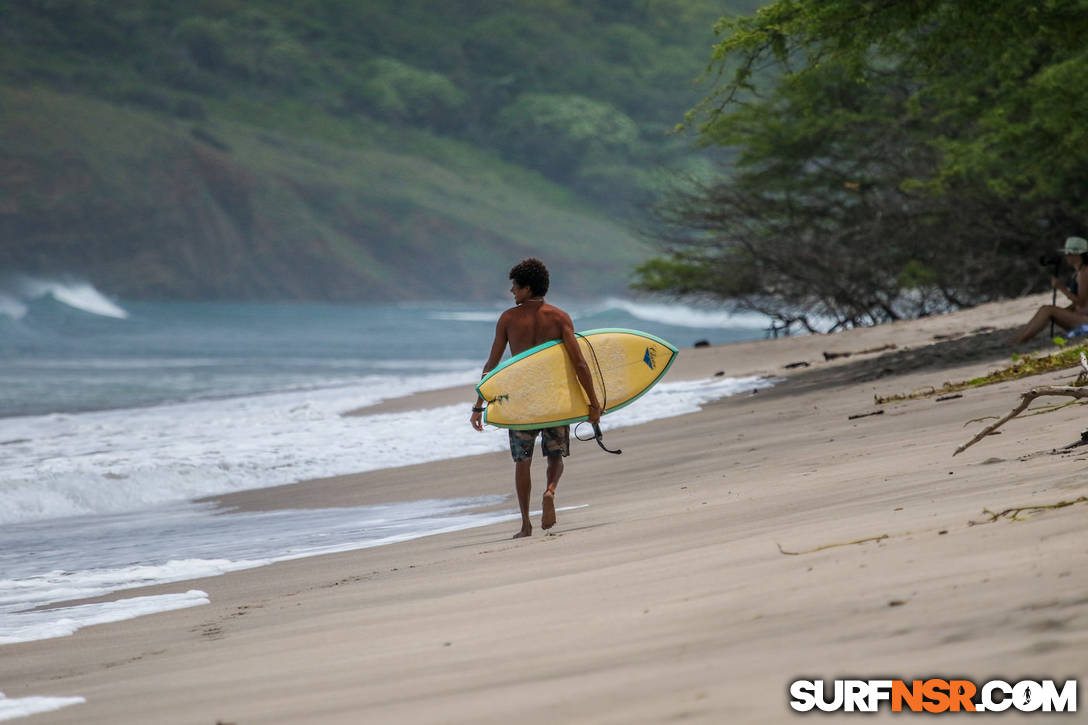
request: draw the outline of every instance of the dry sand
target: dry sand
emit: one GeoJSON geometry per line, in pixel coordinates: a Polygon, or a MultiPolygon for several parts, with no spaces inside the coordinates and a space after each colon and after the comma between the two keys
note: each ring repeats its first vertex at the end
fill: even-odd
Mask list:
{"type": "MultiPolygon", "coordinates": [[[[0,647],[0,690],[10,696],[83,696],[87,703],[34,717],[34,723],[665,723],[775,723],[792,719],[787,688],[795,678],[960,676],[971,680],[1088,678],[1088,502],[986,523],[983,511],[1052,504],[1088,495],[1088,448],[1053,449],[1077,441],[1088,422],[1082,405],[1016,420],[954,459],[951,453],[986,423],[971,420],[1006,414],[1018,401],[1018,393],[1040,383],[1069,383],[1075,370],[979,388],[945,402],[927,398],[886,405],[877,417],[873,397],[980,375],[1009,361],[1003,342],[1047,295],[937,317],[826,336],[798,337],[684,351],[671,375],[688,378],[759,373],[787,378],[773,388],[719,401],[699,413],[608,433],[623,456],[605,456],[591,443],[576,444],[559,489],[560,514],[554,535],[511,541],[515,522],[116,595],[204,589],[211,605],[83,629],[72,637],[0,647]],[[855,353],[825,362],[823,352],[855,353]],[[895,344],[891,352],[860,352],[895,344]]],[[[509,456],[498,453],[237,494],[223,504],[251,508],[350,505],[434,497],[513,493],[509,456]]],[[[385,404],[426,407],[455,399],[471,402],[470,388],[385,404]]],[[[540,496],[543,462],[537,461],[534,501],[540,496]]]]}

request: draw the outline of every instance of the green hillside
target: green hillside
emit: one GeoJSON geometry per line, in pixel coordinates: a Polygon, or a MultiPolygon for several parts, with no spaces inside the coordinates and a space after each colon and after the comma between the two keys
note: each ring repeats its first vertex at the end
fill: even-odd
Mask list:
{"type": "Polygon", "coordinates": [[[129,0],[9,0],[0,9],[0,270],[42,274],[79,273],[112,294],[133,298],[384,299],[461,297],[488,299],[505,288],[505,272],[518,258],[535,253],[559,268],[560,292],[589,295],[619,290],[650,250],[632,231],[667,171],[699,164],[688,139],[667,133],[704,90],[693,83],[705,64],[719,3],[600,0],[593,2],[389,2],[218,0],[177,3],[129,0]]]}

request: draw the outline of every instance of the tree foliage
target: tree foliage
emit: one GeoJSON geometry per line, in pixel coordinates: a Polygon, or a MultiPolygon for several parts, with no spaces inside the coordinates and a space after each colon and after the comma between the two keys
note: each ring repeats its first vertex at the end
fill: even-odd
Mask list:
{"type": "Polygon", "coordinates": [[[727,179],[699,181],[673,193],[658,209],[669,257],[640,269],[640,287],[664,291],[708,293],[806,325],[812,316],[831,315],[840,325],[866,324],[1025,292],[1037,277],[1037,250],[1055,246],[1065,234],[1081,231],[1086,221],[1084,195],[1088,188],[1088,152],[1082,128],[1087,55],[1082,42],[1088,19],[1088,3],[1082,1],[992,2],[833,0],[814,2],[780,0],[749,16],[721,20],[710,67],[719,80],[710,95],[688,115],[704,143],[732,149],[734,162],[727,179]]]}
{"type": "Polygon", "coordinates": [[[535,165],[550,176],[566,179],[584,163],[630,154],[639,140],[639,127],[631,118],[610,104],[575,94],[550,94],[529,93],[519,96],[499,113],[496,126],[500,137],[519,159],[535,165]]]}
{"type": "Polygon", "coordinates": [[[378,58],[364,66],[361,80],[353,83],[345,90],[345,98],[352,108],[368,112],[378,118],[438,129],[455,129],[459,123],[458,113],[467,100],[466,94],[440,73],[415,68],[392,58],[378,58]]]}
{"type": "MultiPolygon", "coordinates": [[[[695,85],[721,4],[716,0],[527,0],[515,4],[465,0],[436,3],[425,0],[245,0],[198,0],[176,3],[131,0],[9,0],[0,4],[0,66],[7,82],[36,83],[164,111],[235,105],[261,109],[259,121],[275,126],[284,101],[311,107],[315,128],[324,114],[354,117],[362,127],[385,124],[395,131],[421,129],[476,144],[573,187],[592,203],[613,204],[644,197],[643,175],[611,172],[620,168],[679,162],[692,150],[665,136],[677,118],[699,98],[695,85]],[[599,143],[577,138],[576,121],[562,116],[579,110],[577,98],[585,98],[586,125],[603,133],[599,143]],[[554,96],[557,107],[538,104],[545,117],[525,119],[526,98],[554,96]],[[616,143],[616,134],[631,123],[639,126],[637,137],[616,143]],[[528,150],[553,147],[566,157],[558,164],[551,153],[533,153],[528,150]],[[580,146],[597,147],[579,161],[574,155],[580,146]],[[514,117],[527,120],[520,133],[509,125],[514,117]],[[604,108],[615,115],[610,125],[597,114],[604,108]],[[539,140],[552,130],[559,134],[551,145],[539,140]]],[[[729,0],[725,6],[750,8],[755,0],[729,0]]]]}
{"type": "Polygon", "coordinates": [[[835,0],[824,2],[780,0],[760,10],[755,16],[720,20],[715,30],[725,38],[714,49],[713,60],[724,71],[724,62],[736,63],[731,78],[713,93],[704,109],[709,112],[707,128],[729,122],[726,110],[739,91],[753,88],[753,72],[770,65],[790,75],[804,74],[835,63],[861,82],[883,63],[893,62],[916,83],[905,109],[914,114],[930,114],[945,122],[950,134],[932,139],[942,151],[935,181],[982,178],[990,189],[1002,195],[1049,196],[1067,191],[1069,181],[1084,193],[1088,155],[1081,121],[1088,110],[1088,67],[1088,3],[1084,0],[996,0],[989,2],[946,0],[911,0],[907,2],[879,2],[875,0],[835,0]]]}

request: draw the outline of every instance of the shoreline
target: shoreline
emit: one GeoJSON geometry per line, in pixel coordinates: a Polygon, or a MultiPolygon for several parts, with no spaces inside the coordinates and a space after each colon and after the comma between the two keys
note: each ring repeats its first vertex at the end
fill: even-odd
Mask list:
{"type": "MultiPolygon", "coordinates": [[[[875,409],[872,397],[984,374],[1011,355],[997,340],[1038,306],[1038,296],[937,317],[822,336],[791,337],[683,351],[669,379],[773,373],[784,381],[765,391],[724,398],[688,415],[611,431],[624,456],[606,456],[575,442],[556,504],[584,507],[562,513],[554,534],[511,542],[514,524],[495,525],[119,593],[114,598],[198,589],[209,593],[210,605],[83,629],[69,637],[7,646],[0,662],[0,690],[10,698],[37,695],[84,697],[87,703],[34,717],[38,723],[175,722],[497,722],[515,717],[532,722],[660,722],[680,717],[697,722],[778,722],[789,716],[787,683],[803,676],[918,677],[954,672],[969,679],[1088,676],[1088,556],[1082,533],[1086,503],[1024,514],[1023,521],[970,524],[1009,506],[1050,505],[1088,494],[1085,450],[1050,451],[1076,439],[1087,424],[1079,405],[1019,421],[953,459],[950,453],[983,425],[968,421],[1008,413],[1024,388],[1069,377],[1055,373],[977,388],[948,403],[922,399],[886,404],[880,417],[849,418],[875,409]],[[853,353],[824,361],[823,352],[853,353]]],[[[411,499],[512,493],[512,467],[507,453],[487,454],[213,497],[226,506],[338,506],[411,499]]],[[[542,489],[542,461],[534,464],[533,508],[542,489]]]]}
{"type": "MultiPolygon", "coordinates": [[[[1041,305],[1050,301],[1044,293],[1006,301],[990,303],[959,312],[887,323],[879,326],[849,329],[830,334],[811,334],[729,343],[715,346],[682,348],[667,377],[667,381],[695,381],[719,376],[736,377],[761,376],[788,379],[801,373],[853,364],[861,360],[871,360],[891,351],[930,350],[937,344],[959,342],[954,353],[962,358],[1000,357],[1005,353],[1021,352],[1043,345],[1042,337],[1015,348],[1006,346],[1002,335],[1009,335],[1041,305]],[[977,344],[981,335],[987,337],[983,345],[977,344]],[[794,368],[786,367],[798,363],[805,365],[794,368]],[[999,324],[993,324],[997,315],[999,324]]],[[[346,410],[342,415],[353,416],[411,411],[464,403],[470,406],[474,398],[474,384],[420,392],[346,410]]],[[[932,359],[914,363],[911,368],[947,364],[948,355],[938,355],[932,359]]]]}

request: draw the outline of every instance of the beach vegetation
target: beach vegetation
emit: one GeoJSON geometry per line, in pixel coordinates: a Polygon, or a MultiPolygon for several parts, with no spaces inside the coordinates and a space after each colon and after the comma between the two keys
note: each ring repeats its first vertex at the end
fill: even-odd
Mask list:
{"type": "Polygon", "coordinates": [[[1027,519],[1020,515],[1026,512],[1028,516],[1045,511],[1060,509],[1079,504],[1088,502],[1088,497],[1082,496],[1075,499],[1063,500],[1053,504],[1041,504],[1010,507],[997,512],[987,509],[983,509],[982,513],[990,518],[979,520],[968,521],[968,526],[972,526],[993,523],[1001,519],[1009,521],[1023,521],[1027,519]]]}
{"type": "MultiPolygon", "coordinates": [[[[930,386],[907,393],[873,396],[877,405],[935,396],[1023,378],[1075,368],[1081,365],[1081,354],[1088,354],[1088,346],[1078,346],[1071,348],[1065,348],[1049,354],[1013,354],[1011,365],[990,372],[986,375],[955,382],[946,382],[940,388],[930,386]]],[[[1083,375],[1070,385],[1076,388],[1088,383],[1083,375]]]]}
{"type": "Polygon", "coordinates": [[[1049,279],[1035,260],[1070,234],[1082,234],[1088,222],[1082,201],[1088,188],[1088,148],[1081,142],[1088,60],[1082,49],[1088,18],[1078,2],[872,3],[862,0],[797,1],[777,0],[751,14],[720,19],[708,70],[714,88],[684,119],[705,146],[723,151],[726,161],[715,176],[689,180],[660,201],[654,231],[669,268],[654,260],[638,268],[639,288],[685,294],[696,291],[775,316],[791,325],[829,316],[837,327],[865,325],[965,306],[1042,289],[1049,279]],[[729,265],[738,265],[759,281],[756,292],[741,284],[729,265]],[[690,266],[708,267],[697,275],[684,270],[690,266]]]}

